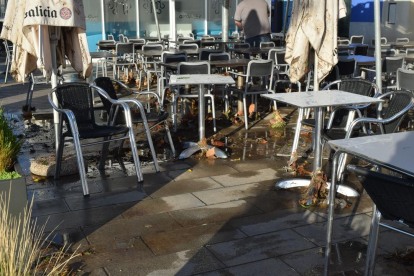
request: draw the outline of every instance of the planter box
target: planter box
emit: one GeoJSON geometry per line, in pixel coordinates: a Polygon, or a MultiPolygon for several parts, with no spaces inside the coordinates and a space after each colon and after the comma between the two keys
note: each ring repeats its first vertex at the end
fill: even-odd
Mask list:
{"type": "Polygon", "coordinates": [[[10,199],[9,208],[10,214],[17,218],[21,213],[23,216],[23,212],[27,207],[27,194],[26,181],[22,170],[18,164],[16,164],[15,169],[22,177],[17,179],[5,180],[0,180],[0,195],[2,192],[6,199],[6,201],[9,197],[10,192],[10,199]]]}

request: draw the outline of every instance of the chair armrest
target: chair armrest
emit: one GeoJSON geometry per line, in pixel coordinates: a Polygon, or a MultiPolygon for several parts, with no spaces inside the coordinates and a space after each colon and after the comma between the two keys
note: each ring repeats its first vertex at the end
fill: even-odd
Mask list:
{"type": "Polygon", "coordinates": [[[376,70],[375,69],[371,69],[363,67],[360,68],[361,71],[365,71],[376,72],[376,70]]]}
{"type": "Polygon", "coordinates": [[[382,119],[366,118],[362,117],[355,120],[351,123],[345,138],[347,139],[351,137],[350,136],[354,127],[359,123],[363,123],[363,122],[367,123],[378,124],[380,125],[381,133],[384,133],[384,130],[382,124],[388,123],[393,121],[406,113],[413,106],[413,102],[412,101],[409,105],[402,110],[391,117],[386,119],[382,119]]]}
{"type": "Polygon", "coordinates": [[[359,106],[341,106],[334,108],[329,118],[327,126],[327,129],[329,129],[332,127],[333,121],[334,118],[337,111],[342,109],[346,109],[351,111],[355,111],[358,113],[359,117],[363,117],[362,116],[360,109],[363,109],[369,106],[371,104],[365,104],[367,105],[359,106]]]}

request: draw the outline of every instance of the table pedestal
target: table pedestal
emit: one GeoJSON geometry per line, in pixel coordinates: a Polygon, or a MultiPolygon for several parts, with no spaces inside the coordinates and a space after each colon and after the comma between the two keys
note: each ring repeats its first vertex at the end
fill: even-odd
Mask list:
{"type": "MultiPolygon", "coordinates": [[[[199,85],[199,137],[199,141],[202,142],[205,138],[205,106],[204,87],[203,85],[199,85]]],[[[193,154],[201,150],[207,150],[213,148],[213,146],[205,145],[207,146],[200,146],[200,143],[190,142],[186,142],[183,147],[186,149],[180,154],[178,158],[180,159],[184,159],[189,157],[193,154]]],[[[215,156],[218,158],[227,158],[227,154],[219,148],[215,148],[215,156]]]]}
{"type": "MultiPolygon", "coordinates": [[[[313,173],[315,173],[318,169],[322,167],[322,143],[321,139],[323,128],[323,113],[322,108],[315,108],[315,127],[314,131],[315,139],[315,147],[314,164],[313,173]]],[[[310,180],[302,179],[287,179],[281,181],[276,184],[276,187],[285,189],[297,187],[306,187],[310,185],[310,180]]],[[[342,185],[337,187],[337,192],[350,197],[356,197],[360,194],[355,190],[346,186],[342,185]]],[[[296,131],[293,145],[296,145],[296,148],[299,140],[300,133],[300,129],[296,131]]],[[[303,109],[299,109],[299,115],[298,119],[297,128],[301,127],[300,121],[302,120],[303,114],[303,109]]],[[[327,182],[328,190],[330,187],[330,183],[327,182]]]]}

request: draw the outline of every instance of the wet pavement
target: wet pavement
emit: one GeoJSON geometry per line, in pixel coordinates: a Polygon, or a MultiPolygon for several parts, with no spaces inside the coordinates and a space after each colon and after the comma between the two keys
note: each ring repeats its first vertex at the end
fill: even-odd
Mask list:
{"type": "MultiPolygon", "coordinates": [[[[247,132],[241,127],[219,121],[219,133],[214,136],[211,124],[206,123],[208,142],[212,139],[225,143],[223,149],[229,154],[229,158],[222,160],[197,156],[184,160],[174,160],[163,140],[163,130],[154,132],[161,172],[156,174],[144,142],[139,143],[145,182],[137,184],[127,144],[123,156],[109,155],[104,172],[97,169],[100,147],[84,148],[89,169],[88,174],[89,197],[83,196],[78,175],[64,176],[58,181],[30,175],[29,164],[41,156],[54,154],[53,127],[45,114],[51,113],[46,96],[50,89],[37,89],[32,104],[38,108],[38,117],[30,122],[17,115],[14,124],[17,132],[26,136],[19,162],[24,169],[29,197],[34,199],[33,216],[40,224],[47,223],[46,232],[54,229],[83,253],[74,263],[76,275],[294,275],[310,276],[322,274],[327,212],[326,206],[313,206],[306,209],[298,204],[302,190],[297,188],[289,190],[275,190],[274,185],[277,180],[293,176],[285,170],[288,159],[285,148],[291,145],[297,113],[293,107],[280,107],[281,115],[289,119],[285,130],[277,131],[269,127],[270,115],[258,122],[247,132]]],[[[372,203],[366,193],[358,198],[348,198],[349,207],[335,210],[333,242],[337,244],[333,249],[331,268],[332,275],[362,275],[369,229],[372,203]]],[[[392,256],[413,250],[414,240],[399,233],[381,229],[376,270],[376,275],[413,275],[413,267],[392,256]]],[[[5,108],[14,114],[19,114],[26,91],[21,84],[1,86],[0,100],[5,108]]],[[[182,127],[173,135],[176,147],[180,151],[181,141],[198,137],[195,128],[182,127]]],[[[305,149],[310,143],[309,136],[303,135],[301,145],[305,149]]],[[[349,183],[362,192],[360,187],[351,174],[348,179],[349,183]]],[[[312,159],[299,159],[299,163],[308,162],[307,167],[312,168],[312,159]]],[[[69,142],[65,148],[65,153],[74,153],[69,142]]]]}

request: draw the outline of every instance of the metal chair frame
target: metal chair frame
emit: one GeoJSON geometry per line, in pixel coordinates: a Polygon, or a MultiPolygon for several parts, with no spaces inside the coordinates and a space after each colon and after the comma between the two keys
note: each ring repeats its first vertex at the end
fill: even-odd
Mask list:
{"type": "Polygon", "coordinates": [[[363,44],[364,40],[364,36],[362,35],[354,35],[356,36],[351,36],[350,40],[350,44],[363,44]]]}
{"type": "MultiPolygon", "coordinates": [[[[83,83],[79,83],[75,85],[81,85],[88,88],[88,93],[91,93],[91,98],[93,98],[93,93],[92,88],[114,105],[118,106],[124,109],[126,125],[128,129],[128,135],[125,134],[123,137],[110,139],[106,136],[104,141],[93,142],[82,144],[80,138],[80,133],[77,126],[75,114],[71,110],[60,108],[53,103],[53,95],[56,91],[65,87],[73,85],[74,84],[64,84],[53,89],[48,95],[48,99],[54,110],[61,114],[59,121],[59,127],[58,132],[59,134],[57,148],[56,167],[54,179],[57,180],[60,176],[60,170],[64,145],[64,136],[62,133],[64,115],[67,119],[67,128],[71,131],[77,158],[78,167],[82,185],[84,197],[89,195],[89,188],[87,184],[87,180],[84,161],[83,158],[82,147],[99,144],[108,143],[112,141],[118,141],[128,139],[130,139],[130,144],[135,146],[135,135],[132,126],[130,113],[130,109],[127,103],[123,101],[118,101],[111,99],[107,93],[98,87],[83,83]]],[[[131,145],[131,149],[134,161],[135,168],[137,175],[138,182],[142,182],[143,178],[137,148],[131,145]]],[[[144,108],[140,103],[136,105],[140,109],[144,108]]]]}
{"type": "MultiPolygon", "coordinates": [[[[247,69],[247,74],[242,74],[234,72],[228,72],[235,77],[241,76],[245,78],[244,89],[240,89],[233,87],[227,86],[226,93],[228,98],[228,91],[235,92],[241,94],[243,98],[243,103],[245,123],[245,129],[248,130],[248,125],[247,104],[246,95],[252,95],[252,101],[255,102],[255,112],[257,112],[257,95],[262,94],[266,94],[271,93],[275,94],[274,90],[270,88],[273,84],[274,70],[274,60],[253,60],[249,62],[247,69]],[[262,78],[263,84],[269,88],[265,90],[249,91],[249,84],[253,84],[253,77],[258,77],[262,78]],[[258,65],[263,65],[261,66],[271,65],[269,70],[265,70],[266,72],[257,73],[252,70],[252,66],[253,68],[258,65]],[[270,75],[270,81],[267,85],[267,80],[270,75]]],[[[274,100],[274,106],[276,110],[276,103],[274,100]]]]}

